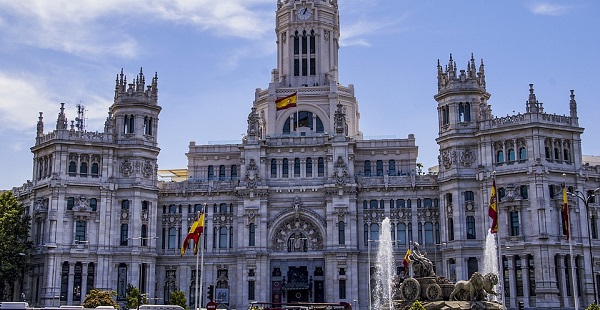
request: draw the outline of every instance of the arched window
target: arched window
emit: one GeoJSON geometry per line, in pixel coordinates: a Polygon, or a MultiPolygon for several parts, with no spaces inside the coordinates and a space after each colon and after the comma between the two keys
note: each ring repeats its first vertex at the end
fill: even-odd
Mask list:
{"type": "Polygon", "coordinates": [[[220,165],[219,168],[219,180],[224,180],[226,176],[225,166],[224,165],[220,165]]]}
{"type": "Polygon", "coordinates": [[[454,239],[454,231],[453,222],[453,218],[448,218],[447,223],[447,229],[448,239],[449,241],[453,241],[454,239]]]}
{"type": "Polygon", "coordinates": [[[256,227],[254,223],[250,223],[249,226],[249,242],[248,246],[255,246],[255,231],[256,227]]]}
{"type": "Polygon", "coordinates": [[[282,173],[284,178],[287,178],[289,175],[289,162],[287,158],[285,158],[284,160],[283,158],[282,173]]]}
{"type": "Polygon", "coordinates": [[[86,177],[87,177],[87,163],[82,161],[81,166],[79,166],[79,176],[86,177]]]}
{"type": "Polygon", "coordinates": [[[433,203],[431,202],[433,202],[431,198],[426,198],[423,200],[424,206],[425,208],[429,208],[433,207],[433,203]]]}
{"type": "Polygon", "coordinates": [[[126,199],[124,199],[123,201],[122,199],[121,208],[123,210],[128,210],[130,206],[130,201],[126,199]]]}
{"type": "Polygon", "coordinates": [[[291,118],[287,118],[283,126],[283,134],[290,134],[291,132],[303,127],[308,128],[312,131],[319,133],[324,133],[324,127],[321,119],[312,112],[306,111],[301,111],[297,113],[294,113],[291,118]]]}
{"type": "Polygon", "coordinates": [[[149,227],[145,224],[142,224],[141,229],[141,237],[140,241],[141,246],[147,246],[148,236],[148,231],[147,227],[149,227]]]}
{"type": "Polygon", "coordinates": [[[502,150],[498,150],[500,151],[497,151],[496,156],[496,161],[497,163],[501,163],[504,162],[504,154],[502,150]]]}
{"type": "Polygon", "coordinates": [[[70,161],[69,164],[68,172],[69,176],[76,176],[76,165],[75,161],[70,161]]]}
{"type": "Polygon", "coordinates": [[[312,160],[309,156],[306,161],[306,177],[312,177],[312,169],[313,171],[312,164],[312,160]]]}
{"type": "Polygon", "coordinates": [[[371,174],[371,164],[370,160],[365,160],[364,163],[364,175],[366,176],[370,176],[371,174]]]}
{"type": "Polygon", "coordinates": [[[121,225],[120,244],[122,246],[127,246],[128,244],[128,224],[123,224],[121,225]]]}
{"type": "Polygon", "coordinates": [[[564,149],[563,152],[563,160],[566,162],[570,161],[569,151],[568,149],[564,149]]]}
{"type": "Polygon", "coordinates": [[[551,155],[550,148],[546,146],[545,149],[545,158],[547,159],[551,159],[551,155]]]}
{"type": "Polygon", "coordinates": [[[91,172],[92,177],[98,177],[99,175],[99,164],[97,163],[92,163],[91,172]]]}
{"type": "Polygon", "coordinates": [[[527,152],[525,147],[521,147],[519,150],[519,160],[526,160],[527,158],[527,152]]]}
{"type": "Polygon", "coordinates": [[[376,163],[376,170],[377,176],[383,176],[383,161],[381,160],[377,160],[376,163]]]}
{"type": "Polygon", "coordinates": [[[208,180],[213,180],[214,178],[214,167],[213,165],[209,165],[208,168],[208,180]]]}
{"type": "Polygon", "coordinates": [[[467,216],[466,218],[467,238],[468,239],[476,239],[475,220],[474,216],[467,216]]]}
{"type": "Polygon", "coordinates": [[[272,159],[271,162],[271,178],[276,178],[277,176],[277,163],[276,159],[272,159]]]}
{"type": "Polygon", "coordinates": [[[324,175],[324,159],[323,157],[319,157],[318,160],[318,175],[319,177],[323,177],[324,175]]]}
{"type": "Polygon", "coordinates": [[[508,154],[508,161],[515,161],[515,153],[514,149],[509,149],[508,154]]]}
{"type": "Polygon", "coordinates": [[[237,167],[236,165],[232,165],[231,168],[231,179],[233,180],[237,179],[238,175],[237,171],[237,167]]]}
{"type": "Polygon", "coordinates": [[[129,122],[129,133],[133,133],[135,132],[134,129],[135,120],[134,115],[130,115],[129,122]]]}
{"type": "Polygon", "coordinates": [[[364,200],[363,203],[363,209],[368,209],[368,204],[367,200],[364,200]]]}
{"type": "Polygon", "coordinates": [[[554,158],[555,160],[559,160],[560,158],[560,152],[559,148],[554,148],[554,158]]]}
{"type": "Polygon", "coordinates": [[[338,224],[338,243],[341,245],[345,245],[345,222],[341,221],[338,224]]]}
{"type": "Polygon", "coordinates": [[[294,161],[294,177],[300,177],[300,160],[299,158],[295,158],[294,161]]]}
{"type": "Polygon", "coordinates": [[[470,112],[470,104],[468,103],[459,103],[459,122],[469,122],[471,121],[470,112]]]}

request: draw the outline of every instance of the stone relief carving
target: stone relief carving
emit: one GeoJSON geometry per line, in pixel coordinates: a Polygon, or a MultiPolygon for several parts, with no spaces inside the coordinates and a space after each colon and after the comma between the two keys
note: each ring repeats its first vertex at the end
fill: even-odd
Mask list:
{"type": "Polygon", "coordinates": [[[291,251],[312,250],[319,250],[323,248],[323,239],[317,227],[312,223],[300,217],[294,217],[283,222],[276,230],[272,242],[273,246],[276,251],[291,251]]]}
{"type": "Polygon", "coordinates": [[[455,158],[455,151],[451,150],[446,150],[442,151],[441,160],[442,158],[442,164],[446,170],[451,168],[455,158]]]}
{"type": "Polygon", "coordinates": [[[347,166],[341,156],[338,156],[337,160],[334,166],[334,171],[333,176],[337,185],[343,185],[348,175],[347,166]]]}
{"type": "Polygon", "coordinates": [[[461,164],[465,166],[469,166],[473,163],[475,162],[475,155],[471,150],[467,149],[463,151],[459,160],[461,164]]]}
{"type": "Polygon", "coordinates": [[[122,162],[120,170],[123,176],[130,176],[133,172],[133,166],[132,162],[128,159],[126,159],[122,162]]]}
{"type": "Polygon", "coordinates": [[[142,172],[143,176],[147,178],[151,178],[153,176],[154,172],[153,166],[155,166],[149,161],[145,161],[142,166],[142,172]]]}
{"type": "Polygon", "coordinates": [[[256,188],[258,180],[259,180],[258,168],[256,164],[255,163],[254,159],[251,159],[246,169],[245,181],[246,181],[248,187],[251,188],[256,188]]]}

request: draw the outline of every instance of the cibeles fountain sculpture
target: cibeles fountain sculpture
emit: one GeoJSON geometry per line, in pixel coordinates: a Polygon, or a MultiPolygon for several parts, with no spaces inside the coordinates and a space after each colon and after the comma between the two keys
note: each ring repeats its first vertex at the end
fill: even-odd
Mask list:
{"type": "MultiPolygon", "coordinates": [[[[411,262],[412,276],[402,278],[396,275],[395,260],[392,250],[393,246],[390,233],[391,229],[389,218],[385,218],[381,226],[382,232],[380,236],[374,281],[372,310],[394,309],[403,310],[409,308],[416,299],[427,309],[502,309],[502,305],[495,300],[496,293],[493,288],[498,283],[497,268],[487,266],[483,271],[493,270],[483,274],[475,271],[470,279],[453,283],[444,277],[436,275],[431,261],[425,253],[421,253],[419,243],[414,243],[409,257],[411,262]]],[[[486,248],[486,255],[494,255],[495,249],[486,248]]]]}

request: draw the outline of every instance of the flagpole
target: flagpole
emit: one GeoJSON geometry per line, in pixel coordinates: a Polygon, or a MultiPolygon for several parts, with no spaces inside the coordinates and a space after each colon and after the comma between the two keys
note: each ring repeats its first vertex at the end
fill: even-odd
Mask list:
{"type": "Polygon", "coordinates": [[[299,103],[297,91],[296,89],[296,132],[298,135],[299,131],[299,103]]]}
{"type": "Polygon", "coordinates": [[[571,268],[572,280],[573,292],[574,300],[575,310],[579,310],[579,306],[578,293],[576,289],[576,275],[574,262],[572,246],[571,238],[569,238],[569,246],[570,254],[571,268]]]}
{"type": "MultiPolygon", "coordinates": [[[[500,297],[502,305],[502,309],[506,309],[505,302],[505,290],[504,283],[505,285],[504,278],[504,266],[502,256],[502,250],[500,234],[500,229],[496,231],[498,263],[499,267],[498,271],[500,279],[500,297]]],[[[500,214],[500,210],[497,197],[496,199],[496,218],[498,222],[498,228],[499,226],[500,214]]],[[[495,187],[496,181],[496,171],[493,171],[493,185],[495,193],[496,197],[498,194],[495,187]]]]}
{"type": "MultiPolygon", "coordinates": [[[[195,284],[196,290],[195,296],[196,302],[196,310],[200,309],[199,308],[199,291],[202,292],[203,290],[202,286],[203,282],[204,268],[204,245],[203,241],[205,233],[204,231],[199,237],[199,243],[201,254],[201,259],[200,263],[201,269],[199,270],[198,260],[198,256],[196,253],[196,286],[195,284]],[[198,284],[199,279],[200,277],[200,283],[198,284]]],[[[206,202],[203,205],[202,213],[204,216],[204,221],[203,225],[206,226],[206,202]]]]}
{"type": "MultiPolygon", "coordinates": [[[[199,266],[198,256],[196,253],[196,268],[195,287],[195,310],[199,309],[198,308],[199,300],[199,270],[198,266],[199,266]]],[[[197,217],[199,220],[200,216],[201,216],[199,210],[197,213],[197,217]]],[[[202,236],[200,236],[199,239],[200,246],[202,243],[201,241],[202,237],[202,236]]],[[[200,291],[202,291],[201,288],[200,291]]]]}

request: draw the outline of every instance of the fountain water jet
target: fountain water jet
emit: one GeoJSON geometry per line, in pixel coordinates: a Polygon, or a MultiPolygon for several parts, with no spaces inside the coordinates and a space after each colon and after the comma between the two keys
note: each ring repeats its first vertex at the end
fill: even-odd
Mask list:
{"type": "MultiPolygon", "coordinates": [[[[486,239],[484,256],[483,267],[483,271],[482,269],[483,274],[493,273],[497,275],[499,274],[498,257],[497,253],[497,249],[495,236],[488,228],[488,233],[486,239]]],[[[492,296],[492,300],[496,300],[496,296],[492,296]]]]}
{"type": "Polygon", "coordinates": [[[394,279],[396,272],[396,268],[393,253],[393,245],[391,235],[391,226],[389,218],[386,217],[381,224],[381,230],[376,261],[376,270],[374,294],[374,300],[373,309],[378,310],[385,308],[392,308],[393,297],[394,279]]]}

